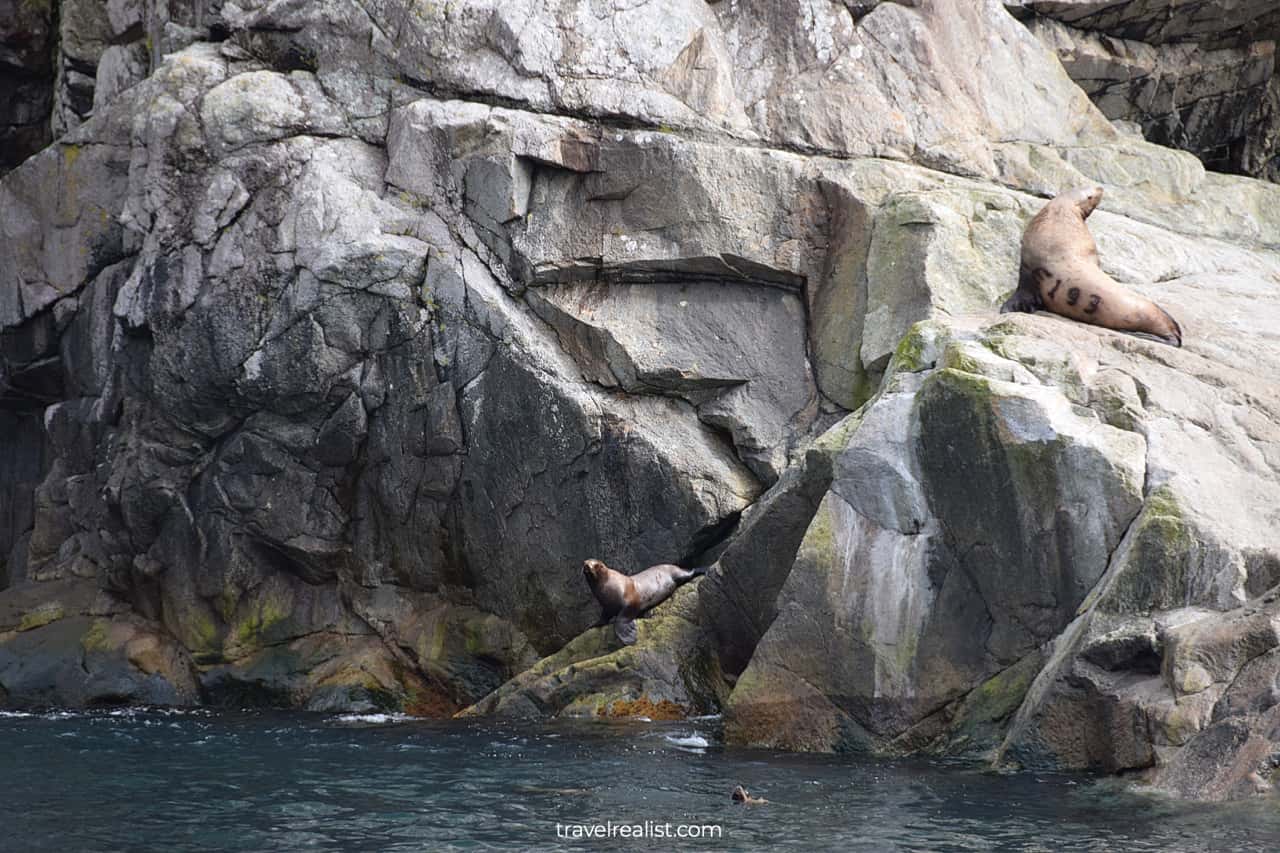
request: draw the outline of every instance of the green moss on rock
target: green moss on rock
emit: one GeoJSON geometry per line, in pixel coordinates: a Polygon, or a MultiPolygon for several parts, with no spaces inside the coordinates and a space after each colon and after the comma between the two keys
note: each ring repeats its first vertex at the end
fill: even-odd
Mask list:
{"type": "Polygon", "coordinates": [[[793,571],[811,569],[816,569],[825,574],[835,562],[835,529],[829,502],[835,498],[829,493],[823,500],[809,525],[801,544],[793,566],[793,571]]]}
{"type": "Polygon", "coordinates": [[[78,160],[82,152],[82,148],[78,144],[72,143],[63,143],[61,146],[65,168],[69,170],[73,168],[78,160]]]}
{"type": "Polygon", "coordinates": [[[975,373],[948,368],[944,368],[933,377],[933,381],[939,384],[947,386],[952,391],[969,397],[976,404],[989,400],[995,394],[990,381],[987,377],[975,373]]]}
{"type": "Polygon", "coordinates": [[[108,634],[109,622],[103,619],[98,619],[93,622],[81,639],[81,646],[85,652],[103,652],[110,651],[112,647],[108,634]]]}
{"type": "Polygon", "coordinates": [[[925,320],[913,324],[897,345],[885,374],[890,375],[901,372],[920,372],[933,366],[936,355],[939,340],[945,338],[945,330],[935,321],[925,320]]]}
{"type": "Polygon", "coordinates": [[[944,351],[942,365],[947,368],[980,375],[984,373],[982,364],[971,354],[965,351],[963,347],[950,346],[944,351]]]}
{"type": "MultiPolygon", "coordinates": [[[[446,659],[448,655],[448,622],[444,619],[438,619],[429,624],[426,630],[422,631],[419,637],[417,647],[421,660],[438,663],[446,659]]],[[[467,652],[471,654],[478,654],[479,645],[471,631],[464,631],[467,652]]]]}
{"type": "Polygon", "coordinates": [[[192,609],[187,614],[184,623],[186,637],[182,637],[188,644],[196,664],[217,664],[225,660],[220,640],[218,627],[211,616],[202,609],[192,609]]]}
{"type": "Polygon", "coordinates": [[[291,610],[289,601],[264,589],[258,595],[249,606],[243,618],[233,625],[229,645],[241,653],[260,648],[279,638],[272,635],[272,629],[286,621],[289,617],[291,610]]]}
{"type": "Polygon", "coordinates": [[[65,616],[65,608],[60,602],[49,602],[39,606],[23,615],[17,627],[18,633],[39,628],[57,621],[65,616]]]}
{"type": "Polygon", "coordinates": [[[810,451],[828,454],[835,454],[845,449],[862,423],[865,409],[859,409],[836,423],[814,441],[810,451]]]}
{"type": "MultiPolygon", "coordinates": [[[[1114,579],[1101,594],[1099,606],[1108,613],[1140,613],[1183,606],[1187,601],[1188,581],[1192,567],[1199,558],[1200,546],[1194,527],[1186,517],[1171,489],[1162,486],[1148,495],[1143,508],[1130,531],[1132,542],[1114,579]]],[[[1092,595],[1082,606],[1081,611],[1093,605],[1092,595]]]]}
{"type": "Polygon", "coordinates": [[[1001,721],[1011,716],[1020,706],[1027,692],[1043,664],[1043,655],[1038,651],[1027,656],[976,687],[963,700],[955,720],[954,728],[958,731],[970,730],[981,724],[1001,721]]]}

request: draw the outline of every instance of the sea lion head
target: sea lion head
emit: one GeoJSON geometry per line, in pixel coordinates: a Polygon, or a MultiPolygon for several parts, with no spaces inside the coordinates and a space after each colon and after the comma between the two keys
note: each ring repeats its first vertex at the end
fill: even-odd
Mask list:
{"type": "Polygon", "coordinates": [[[1100,184],[1075,188],[1064,194],[1065,199],[1075,207],[1083,219],[1087,219],[1096,208],[1102,199],[1104,191],[1100,184]]]}
{"type": "Polygon", "coordinates": [[[592,558],[583,561],[583,575],[588,584],[594,587],[605,580],[610,570],[602,561],[592,558]]]}

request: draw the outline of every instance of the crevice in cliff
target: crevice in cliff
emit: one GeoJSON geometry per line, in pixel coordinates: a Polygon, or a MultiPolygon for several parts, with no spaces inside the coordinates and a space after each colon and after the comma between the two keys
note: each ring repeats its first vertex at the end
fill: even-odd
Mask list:
{"type": "MultiPolygon", "coordinates": [[[[996,616],[982,587],[969,565],[969,555],[979,547],[991,547],[986,543],[974,542],[961,554],[955,554],[955,537],[944,523],[939,519],[948,551],[955,555],[953,562],[944,562],[945,573],[935,581],[931,572],[929,579],[931,586],[936,590],[941,590],[948,574],[953,568],[961,574],[981,603],[986,620],[986,628],[982,643],[984,654],[992,660],[1000,660],[990,649],[991,637],[997,624],[996,616]]],[[[1029,636],[1034,636],[1011,609],[1006,611],[1010,619],[1029,636]]]]}
{"type": "Polygon", "coordinates": [[[1010,722],[1015,718],[1031,691],[1032,685],[1046,664],[1038,647],[1017,660],[982,677],[981,681],[968,689],[925,712],[906,729],[891,739],[886,746],[885,753],[903,755],[916,754],[951,755],[976,753],[990,758],[999,747],[1010,722]],[[976,725],[994,727],[999,733],[999,737],[989,736],[975,744],[969,731],[952,729],[952,724],[965,719],[965,706],[975,697],[982,708],[991,697],[984,696],[993,682],[998,682],[1029,661],[1039,658],[1040,666],[1026,679],[1026,686],[1017,702],[992,709],[992,713],[971,720],[976,725]]]}
{"type": "Polygon", "coordinates": [[[1128,521],[1113,547],[1109,551],[1105,567],[1093,585],[1085,594],[1077,608],[1076,615],[1080,616],[1094,608],[1106,593],[1107,587],[1119,570],[1116,561],[1116,556],[1123,551],[1128,544],[1135,527],[1146,511],[1148,500],[1154,490],[1150,486],[1152,479],[1149,468],[1150,460],[1148,453],[1147,468],[1144,473],[1144,486],[1143,501],[1136,512],[1128,521]]]}
{"type": "MultiPolygon", "coordinates": [[[[651,263],[621,264],[606,264],[600,256],[574,258],[580,265],[573,269],[557,268],[542,274],[535,273],[527,285],[528,289],[575,283],[591,283],[631,285],[694,284],[718,284],[767,287],[794,294],[803,294],[806,284],[803,276],[789,277],[780,274],[773,278],[736,268],[726,256],[722,255],[718,258],[730,272],[720,273],[690,270],[674,260],[669,266],[656,266],[651,263]]],[[[661,229],[644,229],[652,231],[661,229]]]]}
{"type": "Polygon", "coordinates": [[[1235,672],[1228,681],[1216,681],[1212,683],[1225,685],[1215,705],[1213,712],[1213,722],[1217,722],[1226,717],[1226,713],[1219,717],[1218,712],[1218,707],[1235,686],[1246,670],[1253,662],[1274,652],[1278,646],[1270,646],[1247,658],[1236,668],[1235,672]]]}
{"type": "MultiPolygon", "coordinates": [[[[276,640],[258,642],[234,657],[224,657],[220,665],[229,665],[234,666],[247,660],[264,650],[286,647],[303,640],[315,637],[327,637],[340,638],[346,640],[377,636],[377,632],[370,627],[370,633],[362,633],[342,631],[330,626],[308,631],[304,631],[276,640]]],[[[337,657],[339,653],[335,651],[329,659],[337,657]]]]}
{"type": "MultiPolygon", "coordinates": [[[[907,159],[868,152],[851,152],[772,139],[763,141],[738,135],[728,130],[714,132],[684,125],[671,126],[642,120],[628,114],[567,108],[561,106],[541,107],[530,102],[479,91],[447,86],[409,77],[403,83],[435,100],[459,100],[526,113],[579,120],[595,125],[605,134],[637,130],[658,131],[692,143],[713,145],[718,147],[783,153],[838,162],[861,160],[882,161],[958,179],[983,181],[1028,198],[1049,198],[1049,191],[1035,192],[1002,180],[999,175],[985,175],[970,171],[942,168],[940,163],[930,158],[907,159]]],[[[1188,227],[1179,230],[1177,221],[1162,221],[1131,210],[1123,213],[1111,211],[1113,215],[1156,227],[1168,232],[1204,239],[1203,231],[1188,227]]],[[[1086,150],[1097,146],[1082,143],[1074,146],[1059,143],[1049,147],[1055,150],[1078,148],[1086,150]]],[[[1225,242],[1248,247],[1263,245],[1247,239],[1232,240],[1220,237],[1225,242]]],[[[1025,141],[1018,139],[990,139],[990,145],[1015,144],[1025,141]]]]}
{"type": "Polygon", "coordinates": [[[682,557],[675,561],[677,565],[686,568],[704,568],[714,563],[728,546],[740,522],[742,511],[736,511],[695,533],[682,557]]]}
{"type": "Polygon", "coordinates": [[[340,596],[344,610],[369,628],[370,634],[352,636],[373,636],[378,638],[383,646],[398,664],[453,697],[453,692],[445,685],[440,684],[436,678],[423,667],[417,657],[417,652],[411,644],[401,639],[394,623],[369,617],[356,606],[348,593],[340,590],[340,596]]]}
{"type": "MultiPolygon", "coordinates": [[[[657,122],[647,121],[625,113],[603,110],[596,111],[558,107],[541,109],[527,101],[487,92],[456,87],[425,80],[402,71],[399,78],[405,85],[440,101],[457,100],[534,114],[576,119],[597,123],[607,123],[610,130],[646,130],[671,132],[670,128],[657,122]]],[[[687,128],[686,132],[697,132],[687,128]]]]}
{"type": "MultiPolygon", "coordinates": [[[[754,449],[743,447],[735,437],[732,428],[703,413],[703,408],[733,389],[749,384],[749,379],[723,379],[685,380],[674,385],[661,385],[638,377],[640,370],[628,359],[625,367],[635,381],[627,382],[619,377],[613,363],[604,355],[600,356],[601,365],[596,366],[607,368],[615,384],[610,385],[597,376],[590,375],[589,365],[583,365],[565,344],[561,329],[545,317],[537,307],[529,305],[533,315],[539,319],[556,341],[569,362],[577,368],[577,379],[613,399],[625,400],[646,397],[665,397],[688,405],[697,421],[723,445],[730,457],[750,468],[744,451],[754,449]]],[[[588,325],[553,303],[544,302],[546,312],[553,312],[579,328],[593,330],[615,347],[625,351],[607,329],[588,325]]],[[[710,550],[706,547],[698,549],[699,553],[710,550]]],[[[531,298],[526,291],[526,302],[531,298]]]]}

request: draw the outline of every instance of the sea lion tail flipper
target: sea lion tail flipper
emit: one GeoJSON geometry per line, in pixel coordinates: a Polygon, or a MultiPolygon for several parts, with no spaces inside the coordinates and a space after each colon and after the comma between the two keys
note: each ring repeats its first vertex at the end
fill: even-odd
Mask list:
{"type": "Polygon", "coordinates": [[[626,645],[634,645],[638,639],[638,632],[635,622],[630,618],[625,616],[619,615],[614,622],[615,633],[620,642],[626,645]]]}
{"type": "Polygon", "coordinates": [[[1182,345],[1183,333],[1179,323],[1164,309],[1157,306],[1160,310],[1173,326],[1174,334],[1171,338],[1167,338],[1166,342],[1170,343],[1175,346],[1181,348],[1182,345]]]}
{"type": "Polygon", "coordinates": [[[683,574],[672,574],[677,586],[681,586],[707,574],[710,567],[694,567],[683,570],[683,574]]]}
{"type": "Polygon", "coordinates": [[[1160,306],[1156,305],[1156,309],[1160,311],[1172,326],[1171,333],[1165,334],[1156,331],[1134,330],[1128,332],[1136,337],[1154,341],[1181,348],[1182,344],[1182,329],[1174,318],[1160,306]]]}

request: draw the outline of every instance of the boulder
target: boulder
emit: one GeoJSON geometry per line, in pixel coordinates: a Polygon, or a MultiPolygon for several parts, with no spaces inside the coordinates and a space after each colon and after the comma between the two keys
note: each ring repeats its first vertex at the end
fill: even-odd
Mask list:
{"type": "Polygon", "coordinates": [[[92,580],[70,579],[46,584],[23,585],[0,600],[0,682],[5,686],[1,696],[8,707],[95,706],[127,704],[190,705],[200,700],[190,656],[171,636],[131,614],[123,603],[95,591],[92,580]]]}
{"type": "Polygon", "coordinates": [[[834,476],[778,597],[778,613],[734,691],[729,708],[732,737],[752,744],[762,739],[774,745],[788,744],[786,728],[778,726],[794,684],[804,684],[800,697],[815,690],[831,704],[819,715],[809,699],[800,700],[810,718],[795,745],[833,749],[883,747],[921,721],[1027,657],[1066,626],[1107,565],[1111,553],[1141,505],[1146,445],[1141,435],[1109,425],[1094,412],[1043,386],[985,345],[962,340],[949,342],[926,373],[903,369],[860,414],[834,462],[834,476]]]}
{"type": "Polygon", "coordinates": [[[698,583],[681,589],[638,622],[638,639],[634,646],[622,646],[610,625],[590,629],[462,712],[461,717],[489,716],[510,719],[542,719],[562,717],[678,719],[718,712],[727,693],[711,643],[698,617],[698,583]]]}

